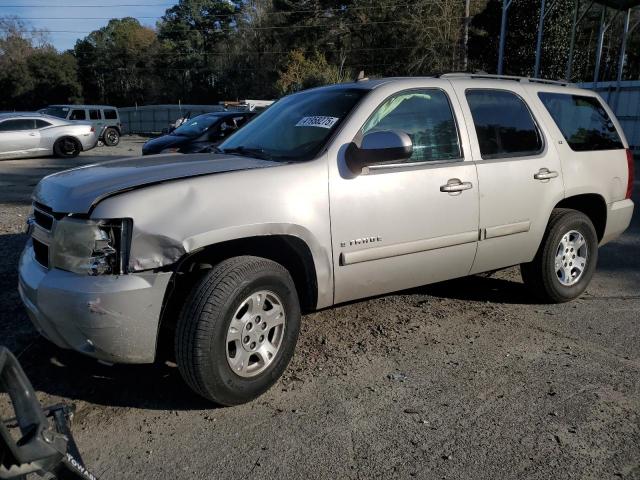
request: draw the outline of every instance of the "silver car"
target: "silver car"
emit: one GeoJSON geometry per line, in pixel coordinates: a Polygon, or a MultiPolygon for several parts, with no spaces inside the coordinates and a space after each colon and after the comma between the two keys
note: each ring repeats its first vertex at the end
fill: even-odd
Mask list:
{"type": "Polygon", "coordinates": [[[218,146],[217,154],[161,155],[122,159],[44,177],[35,190],[30,239],[21,258],[19,291],[34,325],[54,343],[109,362],[151,363],[170,345],[184,380],[202,396],[227,406],[249,401],[267,390],[282,374],[292,356],[304,312],[408,288],[518,265],[529,292],[543,302],[566,302],[583,294],[595,272],[599,247],[624,233],[632,217],[633,159],[622,130],[611,110],[596,93],[549,81],[461,74],[436,77],[370,80],[315,89],[286,96],[218,146]]]}
{"type": "Polygon", "coordinates": [[[47,156],[54,155],[58,157],[71,158],[78,156],[80,152],[89,150],[95,147],[98,141],[98,136],[94,127],[89,124],[80,124],[76,122],[71,122],[51,116],[37,113],[6,113],[0,115],[0,159],[4,159],[47,156]]]}

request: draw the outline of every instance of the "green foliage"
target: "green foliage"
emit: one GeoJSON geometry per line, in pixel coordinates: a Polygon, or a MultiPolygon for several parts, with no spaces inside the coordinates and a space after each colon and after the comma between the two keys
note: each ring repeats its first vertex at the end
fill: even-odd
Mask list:
{"type": "Polygon", "coordinates": [[[14,18],[0,18],[0,79],[0,89],[3,93],[0,97],[0,109],[31,109],[40,108],[51,103],[66,103],[78,99],[81,95],[81,87],[76,74],[77,66],[75,58],[69,53],[59,54],[46,40],[46,35],[38,31],[27,32],[25,24],[14,18]]]}
{"type": "Polygon", "coordinates": [[[306,57],[302,49],[297,49],[290,52],[284,69],[280,74],[276,87],[279,93],[284,95],[305,89],[330,84],[343,82],[344,75],[338,67],[328,63],[324,55],[318,52],[314,52],[312,56],[306,57]]]}
{"type": "MultiPolygon", "coordinates": [[[[72,52],[58,54],[47,42],[45,33],[32,31],[14,18],[0,18],[0,108],[28,108],[56,102],[67,102],[84,96],[84,101],[122,106],[168,102],[207,103],[245,98],[270,98],[309,87],[352,79],[353,73],[364,69],[367,76],[427,75],[436,72],[467,70],[496,72],[502,0],[471,0],[469,37],[465,64],[465,4],[464,0],[228,0],[179,0],[158,22],[155,29],[143,26],[134,18],[115,19],[77,42],[72,52]]],[[[505,74],[533,75],[538,14],[541,0],[513,0],[509,13],[505,57],[505,74]]],[[[575,0],[546,1],[553,6],[545,21],[541,77],[562,78],[565,74],[575,0]]],[[[593,5],[577,29],[572,81],[592,80],[601,6],[593,5]]],[[[618,15],[605,36],[600,79],[614,80],[618,62],[623,14],[618,15]]],[[[637,30],[629,40],[625,78],[640,78],[640,37],[637,30]]],[[[631,23],[640,19],[637,12],[631,23]]],[[[582,2],[581,13],[588,3],[582,2]]]]}
{"type": "Polygon", "coordinates": [[[79,67],[78,74],[85,91],[85,97],[99,103],[123,105],[123,104],[142,103],[153,100],[153,91],[157,86],[153,74],[156,55],[159,50],[156,34],[152,29],[142,26],[135,18],[111,19],[106,27],[93,32],[84,39],[77,42],[74,51],[79,67]]]}

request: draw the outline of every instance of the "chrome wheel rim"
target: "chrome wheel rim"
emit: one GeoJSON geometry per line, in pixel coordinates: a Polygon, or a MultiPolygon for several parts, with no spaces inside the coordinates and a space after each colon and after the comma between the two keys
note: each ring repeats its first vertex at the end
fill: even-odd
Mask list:
{"type": "Polygon", "coordinates": [[[571,286],[577,283],[581,278],[587,266],[588,258],[588,247],[584,236],[579,232],[575,230],[571,230],[564,235],[561,239],[556,252],[555,261],[555,269],[557,277],[560,283],[565,286],[571,286]]]}
{"type": "Polygon", "coordinates": [[[262,373],[272,364],[281,349],[286,325],[286,317],[282,301],[274,292],[263,290],[254,293],[243,300],[231,319],[226,338],[226,354],[228,363],[233,372],[241,377],[253,377],[262,373]]]}
{"type": "Polygon", "coordinates": [[[116,133],[112,131],[110,131],[109,133],[108,131],[107,137],[108,141],[113,144],[117,143],[118,139],[118,137],[116,133]]]}

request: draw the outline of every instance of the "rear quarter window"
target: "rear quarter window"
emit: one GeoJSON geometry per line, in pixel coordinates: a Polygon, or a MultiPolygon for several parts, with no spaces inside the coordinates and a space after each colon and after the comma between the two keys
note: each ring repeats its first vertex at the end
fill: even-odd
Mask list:
{"type": "Polygon", "coordinates": [[[620,137],[611,119],[597,97],[545,92],[539,92],[538,96],[560,130],[571,149],[575,151],[590,151],[620,149],[624,148],[620,137]]]}
{"type": "Polygon", "coordinates": [[[103,112],[104,116],[105,119],[112,120],[117,119],[118,117],[116,110],[106,110],[106,108],[103,112]]]}

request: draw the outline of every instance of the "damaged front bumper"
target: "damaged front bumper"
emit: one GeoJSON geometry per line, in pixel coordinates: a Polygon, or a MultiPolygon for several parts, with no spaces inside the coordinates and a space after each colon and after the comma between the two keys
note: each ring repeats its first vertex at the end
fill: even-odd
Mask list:
{"type": "Polygon", "coordinates": [[[164,296],[171,276],[171,272],[145,272],[123,275],[84,276],[57,269],[46,269],[36,261],[30,240],[21,255],[19,270],[19,292],[34,325],[42,335],[60,347],[75,350],[101,360],[114,363],[152,363],[155,359],[158,330],[164,296]]]}

